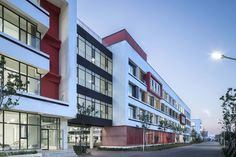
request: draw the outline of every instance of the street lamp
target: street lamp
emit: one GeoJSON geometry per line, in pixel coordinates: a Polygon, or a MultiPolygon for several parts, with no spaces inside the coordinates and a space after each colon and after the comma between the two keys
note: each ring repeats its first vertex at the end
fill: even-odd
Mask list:
{"type": "Polygon", "coordinates": [[[224,55],[223,52],[219,51],[213,51],[211,54],[211,58],[215,60],[226,59],[228,59],[236,61],[236,58],[231,57],[227,56],[224,55]]]}

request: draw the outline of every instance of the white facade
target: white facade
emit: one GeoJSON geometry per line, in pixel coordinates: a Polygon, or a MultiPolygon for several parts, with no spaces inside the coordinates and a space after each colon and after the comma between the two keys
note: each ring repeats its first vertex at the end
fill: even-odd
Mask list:
{"type": "MultiPolygon", "coordinates": [[[[59,74],[61,77],[59,91],[59,100],[57,100],[32,93],[22,93],[18,106],[10,108],[17,113],[25,113],[36,114],[47,117],[54,117],[60,119],[60,129],[61,139],[59,149],[67,149],[67,120],[76,116],[76,87],[75,85],[77,80],[76,73],[76,49],[77,51],[76,42],[76,5],[77,1],[71,0],[59,0],[50,2],[61,9],[60,14],[59,28],[60,28],[59,40],[61,41],[59,64],[59,74]]],[[[20,63],[34,67],[41,74],[42,78],[50,71],[50,56],[43,52],[38,48],[33,47],[15,38],[14,37],[15,30],[9,26],[4,29],[9,29],[8,33],[0,30],[0,54],[15,60],[20,63]]],[[[17,15],[36,25],[37,27],[37,31],[41,33],[41,40],[49,29],[49,13],[38,4],[33,1],[21,0],[3,0],[0,4],[13,12],[17,15]]],[[[1,22],[0,26],[3,27],[1,22]]]]}
{"type": "MultiPolygon", "coordinates": [[[[184,111],[189,113],[190,116],[191,110],[178,96],[171,88],[152,67],[138,54],[126,40],[117,43],[113,45],[109,46],[109,48],[113,53],[113,112],[113,125],[116,126],[124,125],[126,126],[141,127],[139,120],[130,118],[129,116],[129,104],[133,105],[138,108],[149,112],[171,121],[179,125],[179,119],[173,118],[159,110],[155,108],[147,103],[140,101],[140,95],[138,99],[131,96],[129,96],[129,83],[133,84],[143,91],[147,92],[147,85],[141,81],[138,77],[132,75],[129,71],[129,61],[133,62],[137,67],[141,69],[144,73],[151,72],[154,77],[159,80],[163,87],[163,90],[167,92],[183,109],[183,114],[185,114],[184,111]]],[[[163,99],[159,102],[164,104],[179,114],[182,113],[178,109],[163,99]]],[[[153,123],[149,129],[158,130],[158,124],[153,123]]],[[[185,134],[189,136],[190,126],[185,125],[188,129],[188,133],[185,134]]],[[[191,117],[186,117],[190,121],[191,117]]],[[[172,130],[167,130],[170,131],[172,130]]]]}

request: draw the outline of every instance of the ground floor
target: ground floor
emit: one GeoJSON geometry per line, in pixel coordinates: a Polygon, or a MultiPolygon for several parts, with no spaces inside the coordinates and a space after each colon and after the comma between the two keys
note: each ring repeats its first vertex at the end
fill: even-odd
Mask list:
{"type": "Polygon", "coordinates": [[[63,131],[67,129],[62,127],[66,123],[67,125],[67,120],[59,117],[53,117],[42,115],[36,113],[32,113],[13,111],[0,111],[0,150],[15,150],[32,149],[55,150],[64,148],[63,141],[66,139],[63,139],[64,135],[65,135],[63,131]]]}
{"type": "MultiPolygon", "coordinates": [[[[106,126],[84,125],[77,124],[73,123],[69,123],[67,119],[61,117],[36,113],[31,113],[19,111],[0,111],[0,150],[14,150],[33,149],[54,150],[58,150],[72,148],[73,145],[85,145],[91,148],[100,146],[109,147],[120,147],[135,146],[142,145],[144,141],[148,145],[159,144],[176,143],[176,135],[173,133],[164,132],[155,130],[146,130],[144,133],[142,128],[133,127],[129,126],[106,126]]],[[[182,142],[185,137],[188,141],[187,136],[179,135],[180,142],[182,142]]]]}

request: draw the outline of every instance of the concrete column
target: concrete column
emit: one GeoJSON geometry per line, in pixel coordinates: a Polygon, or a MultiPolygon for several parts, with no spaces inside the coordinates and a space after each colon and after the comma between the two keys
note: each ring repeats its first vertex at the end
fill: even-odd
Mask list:
{"type": "Polygon", "coordinates": [[[94,127],[90,127],[90,134],[89,139],[90,145],[90,149],[93,149],[93,135],[94,127]]]}
{"type": "Polygon", "coordinates": [[[62,150],[67,149],[68,149],[68,143],[67,139],[68,135],[68,130],[67,119],[62,118],[60,119],[61,123],[60,128],[61,126],[60,130],[61,128],[61,139],[62,137],[61,144],[61,149],[64,149],[62,150]]]}

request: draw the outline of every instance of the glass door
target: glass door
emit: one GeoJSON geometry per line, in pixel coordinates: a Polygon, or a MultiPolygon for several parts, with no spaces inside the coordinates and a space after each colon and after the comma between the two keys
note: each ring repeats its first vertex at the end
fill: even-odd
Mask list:
{"type": "Polygon", "coordinates": [[[41,149],[46,150],[50,149],[49,148],[49,130],[47,129],[42,129],[41,132],[41,149]]]}

